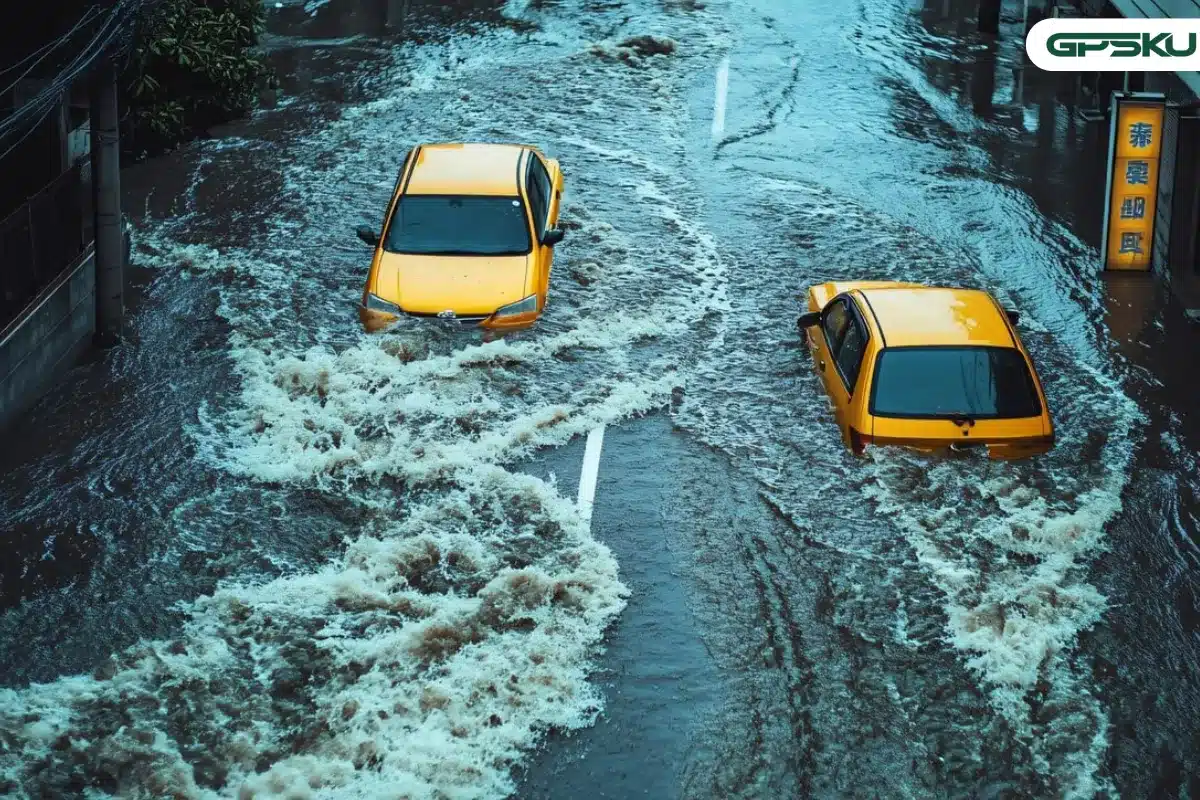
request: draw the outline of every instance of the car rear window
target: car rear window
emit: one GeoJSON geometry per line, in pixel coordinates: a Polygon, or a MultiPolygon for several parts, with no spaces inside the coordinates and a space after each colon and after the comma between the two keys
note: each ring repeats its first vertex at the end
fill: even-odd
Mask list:
{"type": "Polygon", "coordinates": [[[905,347],[884,349],[880,356],[872,391],[871,413],[879,416],[898,417],[925,417],[1018,418],[1040,416],[1042,409],[1026,360],[1020,351],[1011,348],[977,347],[905,347]]]}
{"type": "Polygon", "coordinates": [[[389,252],[409,254],[476,255],[513,255],[529,253],[531,247],[531,239],[524,208],[518,197],[472,196],[433,196],[409,195],[401,198],[396,207],[384,247],[389,252]]]}

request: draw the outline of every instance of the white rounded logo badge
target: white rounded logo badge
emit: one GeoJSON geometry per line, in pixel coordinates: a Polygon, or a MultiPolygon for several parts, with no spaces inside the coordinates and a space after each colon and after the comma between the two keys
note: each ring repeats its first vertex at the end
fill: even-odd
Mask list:
{"type": "Polygon", "coordinates": [[[1134,72],[1158,71],[1163,72],[1200,70],[1200,19],[1086,19],[1053,18],[1040,21],[1031,28],[1026,40],[1026,50],[1032,63],[1044,71],[1071,72],[1101,71],[1134,72]]]}

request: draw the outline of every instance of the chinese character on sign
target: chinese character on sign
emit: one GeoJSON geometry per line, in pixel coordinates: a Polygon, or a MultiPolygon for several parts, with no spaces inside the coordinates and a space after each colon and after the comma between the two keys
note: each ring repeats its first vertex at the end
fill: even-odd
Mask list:
{"type": "Polygon", "coordinates": [[[1121,236],[1119,253],[1124,254],[1128,253],[1137,254],[1143,253],[1141,246],[1142,232],[1122,232],[1121,236]]]}
{"type": "Polygon", "coordinates": [[[1148,185],[1149,181],[1149,162],[1138,160],[1132,160],[1128,162],[1126,172],[1126,182],[1131,185],[1141,184],[1148,185]]]}
{"type": "Polygon", "coordinates": [[[1144,148],[1149,147],[1152,141],[1152,124],[1141,122],[1137,122],[1130,126],[1130,143],[1132,147],[1139,148],[1144,148]]]}
{"type": "Polygon", "coordinates": [[[1127,197],[1123,199],[1120,209],[1120,219],[1145,219],[1145,197],[1127,197]]]}

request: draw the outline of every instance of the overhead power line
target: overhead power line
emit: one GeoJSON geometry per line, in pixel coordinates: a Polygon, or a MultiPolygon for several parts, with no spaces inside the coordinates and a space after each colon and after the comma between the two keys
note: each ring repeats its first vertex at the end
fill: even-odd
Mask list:
{"type": "MultiPolygon", "coordinates": [[[[98,7],[92,6],[84,14],[65,34],[50,42],[26,56],[16,63],[1,70],[0,75],[4,75],[22,67],[32,59],[37,59],[21,77],[25,76],[47,57],[70,41],[81,28],[96,18],[101,11],[98,7]]],[[[5,93],[11,90],[11,85],[1,93],[5,93]]]]}
{"type": "MultiPolygon", "coordinates": [[[[131,38],[133,23],[137,16],[149,3],[145,0],[117,0],[89,42],[75,51],[76,55],[52,78],[8,117],[0,121],[0,143],[20,134],[19,138],[0,153],[0,161],[17,147],[44,121],[60,102],[62,95],[82,73],[89,69],[97,58],[107,53],[115,55],[128,41],[117,47],[117,42],[121,37],[131,38]]],[[[31,57],[37,59],[6,91],[10,91],[41,62],[52,53],[73,42],[77,37],[78,32],[105,12],[98,6],[93,4],[65,34],[22,61],[27,63],[31,57]]],[[[20,63],[9,70],[20,68],[20,63]]]]}

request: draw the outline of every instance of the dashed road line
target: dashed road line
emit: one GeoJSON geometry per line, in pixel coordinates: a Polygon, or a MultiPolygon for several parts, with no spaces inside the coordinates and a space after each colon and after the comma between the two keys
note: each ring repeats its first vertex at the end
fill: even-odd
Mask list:
{"type": "Polygon", "coordinates": [[[729,71],[729,57],[725,56],[719,65],[716,72],[716,78],[712,134],[714,140],[724,133],[729,71]]]}
{"type": "Polygon", "coordinates": [[[594,501],[600,457],[602,448],[604,432],[604,425],[589,432],[583,459],[577,502],[578,508],[586,523],[590,526],[594,501]]]}

